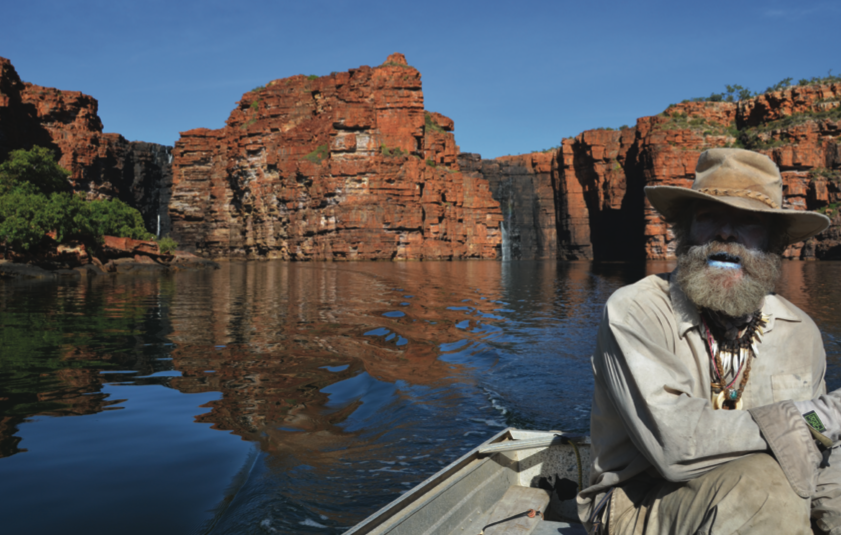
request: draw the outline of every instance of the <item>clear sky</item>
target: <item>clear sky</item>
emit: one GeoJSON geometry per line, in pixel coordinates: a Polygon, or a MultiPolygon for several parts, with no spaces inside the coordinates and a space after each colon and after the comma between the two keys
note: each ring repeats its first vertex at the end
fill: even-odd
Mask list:
{"type": "Polygon", "coordinates": [[[117,132],[129,139],[173,145],[181,132],[197,127],[220,128],[244,92],[271,80],[299,74],[323,75],[364,65],[377,66],[392,52],[400,52],[421,72],[426,108],[454,118],[456,141],[464,152],[478,152],[487,158],[548,148],[586,129],[634,124],[637,117],[656,114],[684,99],[724,91],[725,84],[739,84],[759,91],[789,76],[796,80],[841,73],[839,46],[841,2],[800,0],[736,1],[500,1],[375,1],[359,0],[235,1],[139,1],[5,0],[1,9],[0,56],[10,59],[23,80],[60,89],[81,91],[97,98],[105,132],[117,132]]]}

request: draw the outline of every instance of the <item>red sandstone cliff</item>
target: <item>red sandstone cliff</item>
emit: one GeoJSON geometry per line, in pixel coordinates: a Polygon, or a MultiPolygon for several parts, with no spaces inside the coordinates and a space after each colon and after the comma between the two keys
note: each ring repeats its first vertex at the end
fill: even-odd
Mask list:
{"type": "Polygon", "coordinates": [[[278,80],[244,94],[222,130],[197,129],[183,132],[173,152],[173,188],[170,208],[174,239],[202,254],[215,257],[275,258],[298,260],[492,258],[499,254],[501,213],[498,202],[492,198],[486,181],[460,172],[457,162],[458,148],[451,133],[453,122],[440,114],[424,112],[420,73],[406,64],[403,54],[393,54],[378,68],[365,67],[321,77],[300,75],[278,80]]]}
{"type": "Polygon", "coordinates": [[[166,209],[170,181],[169,166],[170,153],[168,147],[144,142],[129,142],[119,134],[103,133],[96,99],[77,91],[65,91],[22,82],[10,61],[0,56],[0,161],[4,160],[11,150],[28,149],[35,145],[47,147],[55,152],[60,165],[71,172],[70,181],[74,190],[86,193],[88,199],[118,198],[139,209],[149,230],[156,233],[160,215],[162,235],[168,232],[168,213],[166,209]]]}
{"type": "MultiPolygon", "coordinates": [[[[550,160],[542,166],[549,170],[555,206],[555,214],[545,214],[537,225],[522,217],[520,224],[535,227],[516,229],[515,233],[534,233],[534,228],[554,225],[557,229],[559,257],[569,259],[629,260],[638,258],[661,259],[673,257],[675,244],[667,226],[644,198],[643,188],[648,185],[676,185],[689,187],[694,177],[694,167],[701,152],[711,147],[740,146],[766,154],[776,162],[783,174],[785,207],[797,209],[825,211],[835,221],[830,229],[805,243],[793,245],[785,252],[789,258],[841,258],[841,217],[837,206],[841,203],[841,111],[838,107],[841,99],[841,83],[795,87],[758,96],[738,103],[720,102],[688,102],[671,106],[660,115],[640,118],[633,128],[590,130],[566,140],[553,152],[500,158],[473,164],[473,168],[492,170],[478,175],[503,183],[508,180],[520,185],[547,179],[535,167],[521,166],[525,172],[506,171],[496,179],[491,162],[503,165],[512,161],[550,160]]],[[[495,196],[505,207],[513,197],[496,187],[495,196]]],[[[534,203],[545,203],[550,193],[535,194],[534,203]]],[[[513,203],[527,208],[530,201],[525,199],[513,203]]]]}
{"type": "Polygon", "coordinates": [[[221,130],[196,129],[184,132],[174,152],[172,196],[168,148],[157,145],[127,142],[121,135],[103,133],[95,99],[81,93],[23,84],[9,61],[0,57],[0,159],[11,150],[37,144],[52,148],[71,172],[72,186],[92,198],[117,197],[140,209],[149,230],[168,233],[170,214],[174,220],[173,234],[182,244],[207,256],[298,259],[372,259],[497,258],[505,233],[506,249],[515,258],[661,259],[673,256],[674,242],[665,224],[644,199],[643,186],[657,184],[690,185],[697,156],[709,147],[740,145],[770,155],[783,172],[786,207],[825,211],[834,221],[831,229],[806,243],[794,245],[785,253],[791,258],[841,258],[841,108],[841,84],[796,86],[737,102],[689,102],[672,106],[658,116],[640,118],[633,128],[590,130],[565,141],[554,151],[484,161],[478,155],[460,154],[452,133],[453,121],[439,114],[424,111],[420,74],[396,53],[378,68],[362,67],[324,77],[298,76],[274,82],[245,94],[221,130]]]}
{"type": "Polygon", "coordinates": [[[463,153],[458,156],[458,164],[462,172],[478,180],[487,180],[494,199],[501,203],[503,220],[501,228],[505,238],[502,244],[511,258],[553,258],[557,255],[558,241],[555,212],[559,198],[552,177],[556,175],[556,159],[553,153],[537,153],[500,158],[493,160],[482,160],[479,155],[463,153]]]}

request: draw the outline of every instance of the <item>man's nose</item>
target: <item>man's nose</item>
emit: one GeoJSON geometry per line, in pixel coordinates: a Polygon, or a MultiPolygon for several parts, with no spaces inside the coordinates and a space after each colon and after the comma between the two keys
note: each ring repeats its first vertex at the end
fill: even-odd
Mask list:
{"type": "Polygon", "coordinates": [[[734,225],[728,221],[719,226],[716,236],[720,241],[727,242],[737,241],[737,237],[734,225]]]}

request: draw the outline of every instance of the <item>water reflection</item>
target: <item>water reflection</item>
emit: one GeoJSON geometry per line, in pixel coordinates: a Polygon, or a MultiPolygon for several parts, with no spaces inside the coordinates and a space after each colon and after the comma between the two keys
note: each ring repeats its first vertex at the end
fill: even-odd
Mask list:
{"type": "MultiPolygon", "coordinates": [[[[98,532],[87,520],[108,475],[127,470],[131,459],[141,459],[146,478],[118,477],[122,484],[110,493],[125,502],[111,504],[105,517],[127,515],[149,496],[166,496],[176,505],[122,531],[239,533],[342,531],[503,426],[587,431],[592,385],[589,357],[603,303],[615,289],[649,274],[671,270],[672,264],[513,262],[302,264],[268,263],[225,263],[221,270],[156,277],[140,275],[46,284],[0,282],[0,457],[0,493],[15,494],[15,508],[6,525],[55,529],[46,516],[33,514],[47,501],[77,494],[63,520],[88,532],[98,532]],[[43,465],[58,457],[66,460],[56,471],[102,473],[102,479],[88,478],[81,494],[78,481],[57,486],[55,474],[44,473],[43,465]],[[69,444],[55,437],[58,429],[80,439],[69,444]],[[20,493],[24,481],[38,493],[20,493]]],[[[827,378],[830,388],[841,386],[841,320],[838,313],[840,264],[786,262],[780,292],[813,316],[825,334],[830,361],[827,378]]]]}
{"type": "Polygon", "coordinates": [[[17,453],[20,437],[13,436],[17,425],[27,417],[35,415],[61,416],[90,414],[117,408],[118,400],[109,400],[101,393],[102,385],[124,375],[145,375],[167,368],[156,361],[154,352],[145,341],[163,328],[160,315],[148,301],[151,296],[165,295],[172,289],[162,288],[162,280],[135,280],[118,283],[104,278],[99,284],[90,287],[82,285],[59,285],[29,282],[0,284],[0,409],[0,457],[17,453]]]}

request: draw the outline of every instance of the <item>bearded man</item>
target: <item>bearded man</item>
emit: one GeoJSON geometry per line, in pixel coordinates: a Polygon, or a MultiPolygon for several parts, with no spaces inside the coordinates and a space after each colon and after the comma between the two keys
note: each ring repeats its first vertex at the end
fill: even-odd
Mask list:
{"type": "Polygon", "coordinates": [[[812,534],[812,524],[833,535],[841,534],[841,454],[828,455],[841,432],[841,392],[826,395],[824,376],[827,363],[819,329],[805,313],[772,291],[780,275],[781,255],[786,246],[819,233],[829,225],[829,219],[817,213],[782,209],[782,180],[776,165],[765,155],[738,149],[711,149],[700,156],[692,189],[664,186],[645,188],[649,201],[671,224],[677,240],[678,267],[672,273],[649,277],[615,292],[606,304],[592,361],[595,384],[591,416],[592,460],[590,485],[578,497],[580,517],[591,532],[618,534],[812,534]]]}

